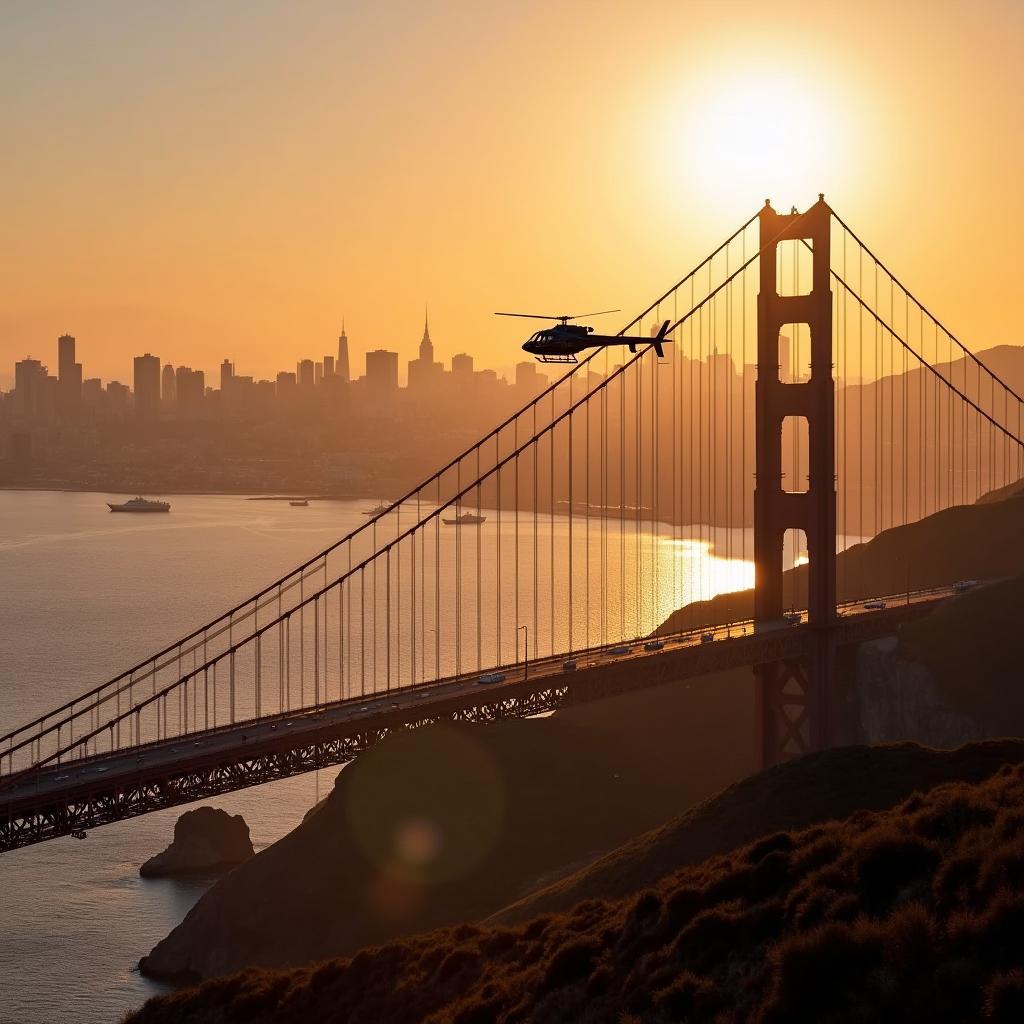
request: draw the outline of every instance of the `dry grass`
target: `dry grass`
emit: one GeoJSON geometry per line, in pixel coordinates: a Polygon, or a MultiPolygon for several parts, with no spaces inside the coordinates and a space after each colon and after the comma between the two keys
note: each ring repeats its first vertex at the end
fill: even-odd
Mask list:
{"type": "Polygon", "coordinates": [[[617,901],[587,900],[566,913],[546,915],[515,928],[459,926],[362,952],[355,956],[288,972],[248,971],[151,1001],[132,1018],[133,1024],[176,1022],[302,1022],[480,1024],[487,1022],[739,1022],[903,1022],[1020,1021],[1024,1006],[1024,769],[1009,766],[981,784],[947,784],[886,811],[856,813],[844,821],[778,833],[664,878],[655,886],[617,901]]]}

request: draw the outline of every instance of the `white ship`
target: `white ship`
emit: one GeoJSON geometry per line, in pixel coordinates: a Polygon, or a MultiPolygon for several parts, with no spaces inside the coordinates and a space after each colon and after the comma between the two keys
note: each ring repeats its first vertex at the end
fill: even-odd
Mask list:
{"type": "Polygon", "coordinates": [[[149,500],[138,496],[121,504],[107,503],[111,512],[153,513],[158,512],[166,513],[170,511],[170,503],[157,500],[149,500]]]}
{"type": "Polygon", "coordinates": [[[457,526],[474,525],[482,525],[486,520],[486,516],[478,515],[470,512],[466,512],[457,516],[453,519],[443,518],[442,520],[445,525],[457,526]]]}

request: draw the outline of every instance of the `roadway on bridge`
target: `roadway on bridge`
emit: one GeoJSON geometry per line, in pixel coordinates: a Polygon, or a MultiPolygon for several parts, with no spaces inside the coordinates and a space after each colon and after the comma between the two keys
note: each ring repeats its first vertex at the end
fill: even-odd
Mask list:
{"type": "MultiPolygon", "coordinates": [[[[117,785],[121,781],[135,779],[140,773],[173,775],[201,762],[222,761],[226,754],[238,757],[269,742],[284,739],[296,747],[303,747],[312,733],[321,734],[327,729],[362,724],[371,730],[381,714],[414,712],[414,718],[430,716],[430,707],[462,697],[468,703],[486,690],[489,699],[500,698],[502,690],[525,681],[545,680],[609,663],[656,657],[668,649],[711,643],[727,643],[754,633],[752,619],[720,626],[688,630],[657,637],[657,646],[648,638],[605,645],[571,653],[549,656],[507,668],[478,673],[348,698],[342,701],[153,742],[121,752],[102,754],[24,774],[2,788],[3,802],[9,806],[70,798],[80,791],[117,785]],[[493,672],[503,676],[498,682],[480,682],[493,672]],[[570,659],[576,668],[566,668],[570,659]]],[[[955,593],[953,586],[899,595],[898,606],[938,601],[955,593]]],[[[885,614],[885,608],[895,606],[891,597],[879,608],[879,599],[846,603],[839,608],[842,615],[885,614]]],[[[758,629],[759,636],[784,634],[803,622],[803,614],[799,620],[758,629]]]]}

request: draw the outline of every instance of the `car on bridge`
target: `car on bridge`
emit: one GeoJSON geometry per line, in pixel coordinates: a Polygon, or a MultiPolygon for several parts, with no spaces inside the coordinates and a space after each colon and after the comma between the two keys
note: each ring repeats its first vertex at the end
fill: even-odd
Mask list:
{"type": "Polygon", "coordinates": [[[631,651],[631,647],[624,645],[618,645],[610,649],[610,655],[619,656],[629,654],[631,651]]]}
{"type": "Polygon", "coordinates": [[[506,677],[504,673],[498,672],[494,672],[490,673],[486,673],[477,678],[477,684],[495,684],[503,682],[506,677]]]}
{"type": "Polygon", "coordinates": [[[978,585],[978,581],[973,579],[961,580],[954,583],[953,590],[956,594],[962,593],[978,585]]]}
{"type": "Polygon", "coordinates": [[[886,607],[886,602],[882,600],[870,600],[864,602],[862,606],[864,610],[884,610],[886,607]]]}
{"type": "Polygon", "coordinates": [[[706,632],[701,635],[701,643],[707,643],[712,642],[716,639],[714,633],[710,632],[706,632]]]}
{"type": "Polygon", "coordinates": [[[644,650],[648,652],[654,652],[662,650],[664,647],[664,642],[657,640],[652,640],[644,643],[644,650]]]}

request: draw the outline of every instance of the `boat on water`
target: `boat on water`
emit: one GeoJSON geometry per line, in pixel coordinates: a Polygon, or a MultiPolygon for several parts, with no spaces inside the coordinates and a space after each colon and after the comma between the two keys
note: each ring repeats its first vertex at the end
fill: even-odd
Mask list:
{"type": "Polygon", "coordinates": [[[382,502],[374,508],[363,513],[365,516],[374,517],[382,515],[386,513],[391,509],[391,505],[387,503],[382,502]]]}
{"type": "Polygon", "coordinates": [[[306,507],[309,505],[309,501],[306,499],[301,499],[297,500],[290,500],[289,505],[293,507],[306,507]]]}
{"type": "Polygon", "coordinates": [[[465,512],[452,519],[443,518],[442,521],[445,525],[458,526],[481,525],[486,521],[486,516],[479,515],[471,512],[465,512]]]}
{"type": "Polygon", "coordinates": [[[120,504],[108,503],[108,507],[111,512],[152,513],[166,513],[170,511],[170,502],[146,499],[138,496],[120,504]]]}

